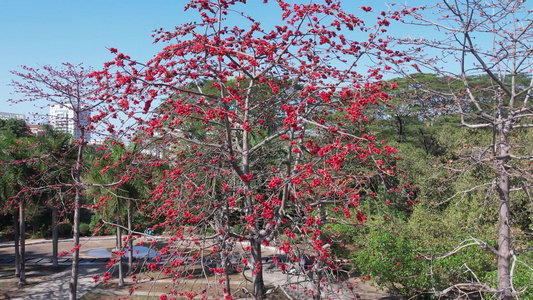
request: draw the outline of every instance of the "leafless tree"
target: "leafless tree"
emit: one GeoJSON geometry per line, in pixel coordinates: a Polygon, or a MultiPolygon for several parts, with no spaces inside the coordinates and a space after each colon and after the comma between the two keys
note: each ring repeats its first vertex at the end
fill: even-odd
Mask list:
{"type": "MultiPolygon", "coordinates": [[[[512,285],[518,248],[512,237],[513,219],[513,197],[522,192],[532,202],[531,193],[533,178],[531,171],[531,162],[533,158],[527,145],[521,145],[517,135],[525,135],[533,126],[533,108],[531,101],[533,54],[531,46],[533,37],[531,8],[524,1],[446,0],[431,7],[415,8],[404,7],[398,12],[389,11],[391,17],[401,16],[401,22],[411,28],[408,32],[414,35],[413,26],[428,34],[427,28],[432,28],[439,32],[431,37],[403,36],[395,39],[396,46],[406,50],[405,55],[391,60],[392,65],[400,61],[408,61],[410,66],[418,71],[437,74],[445,82],[449,82],[450,89],[436,91],[427,86],[420,86],[421,90],[435,94],[439,94],[453,100],[453,113],[459,116],[461,125],[474,130],[491,131],[491,142],[468,158],[472,163],[487,165],[494,173],[492,185],[499,197],[497,247],[491,247],[484,243],[475,243],[492,252],[497,258],[498,279],[496,289],[491,289],[499,299],[509,299],[521,293],[512,285]],[[458,81],[462,83],[460,89],[455,88],[458,81]]],[[[415,76],[409,74],[413,68],[397,68],[405,75],[416,81],[415,76]]]]}

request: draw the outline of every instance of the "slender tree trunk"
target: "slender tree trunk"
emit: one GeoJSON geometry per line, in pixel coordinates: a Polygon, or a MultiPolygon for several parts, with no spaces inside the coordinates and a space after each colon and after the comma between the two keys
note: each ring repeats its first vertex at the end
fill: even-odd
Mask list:
{"type": "Polygon", "coordinates": [[[52,209],[52,249],[53,247],[52,259],[53,267],[58,267],[58,211],[57,207],[53,206],[52,209]]]}
{"type": "MultiPolygon", "coordinates": [[[[122,265],[123,260],[123,256],[124,255],[120,254],[118,260],[119,281],[118,284],[119,288],[124,286],[124,277],[122,265]]],[[[121,223],[120,219],[116,221],[118,225],[117,228],[116,236],[117,234],[117,246],[116,246],[119,253],[122,253],[122,244],[121,223]]]]}
{"type": "MultiPolygon", "coordinates": [[[[323,261],[319,259],[321,253],[318,250],[316,254],[316,259],[312,263],[312,271],[313,276],[312,280],[315,287],[315,292],[313,295],[313,299],[322,299],[322,280],[323,272],[322,270],[324,265],[323,261]]],[[[320,225],[317,225],[318,229],[322,230],[322,224],[326,224],[327,217],[321,203],[317,206],[318,214],[320,217],[320,225]]],[[[305,269],[305,262],[304,267],[305,269]]]]}
{"type": "MultiPolygon", "coordinates": [[[[73,238],[73,242],[75,249],[72,256],[72,261],[71,276],[69,284],[69,300],[77,300],[77,288],[79,272],[79,245],[80,235],[79,231],[80,217],[80,209],[82,193],[81,178],[81,167],[83,156],[83,148],[82,143],[80,140],[78,147],[78,151],[76,165],[74,171],[74,178],[76,183],[74,205],[73,238]]],[[[82,142],[84,137],[83,133],[81,138],[82,142]]]]}
{"type": "Polygon", "coordinates": [[[20,251],[20,261],[19,285],[25,285],[26,283],[25,270],[25,201],[24,199],[20,201],[19,214],[19,225],[20,245],[19,243],[20,251]]]}
{"type": "Polygon", "coordinates": [[[499,209],[498,232],[498,293],[497,295],[498,299],[512,299],[511,280],[510,272],[511,258],[510,231],[510,189],[509,177],[505,165],[507,162],[510,148],[507,137],[510,130],[510,122],[508,121],[503,124],[499,130],[500,141],[500,149],[499,154],[503,159],[499,162],[497,171],[498,173],[498,182],[497,189],[499,196],[499,209]]]}
{"type": "Polygon", "coordinates": [[[77,287],[79,272],[79,247],[78,249],[79,241],[79,229],[80,213],[80,209],[79,205],[81,200],[79,200],[80,196],[77,191],[75,198],[74,220],[73,229],[73,247],[77,248],[73,253],[72,258],[72,262],[71,277],[69,287],[70,292],[69,297],[70,300],[77,300],[77,287]]]}
{"type": "Polygon", "coordinates": [[[20,253],[19,240],[20,236],[19,227],[19,218],[18,220],[19,211],[14,212],[14,235],[15,265],[15,275],[16,277],[20,277],[20,253]]]}
{"type": "Polygon", "coordinates": [[[133,249],[132,230],[133,232],[132,223],[132,213],[131,200],[128,200],[127,216],[128,220],[128,250],[129,254],[128,259],[128,270],[127,274],[131,275],[133,272],[133,249]]]}
{"type": "Polygon", "coordinates": [[[498,230],[498,249],[499,253],[498,260],[498,290],[499,292],[498,299],[512,299],[511,293],[510,276],[510,267],[511,263],[510,246],[509,201],[509,177],[504,174],[500,174],[498,187],[500,199],[498,230]]]}
{"type": "MultiPolygon", "coordinates": [[[[221,267],[224,271],[224,294],[227,298],[231,298],[231,288],[230,265],[229,255],[231,251],[232,246],[228,240],[226,235],[220,235],[218,238],[218,242],[220,246],[220,251],[218,251],[218,255],[220,263],[219,266],[217,262],[217,267],[221,267]]],[[[223,212],[220,216],[216,217],[215,224],[215,228],[217,232],[227,232],[229,225],[229,218],[230,214],[228,202],[226,201],[225,208],[223,212]]],[[[218,198],[216,186],[216,181],[214,178],[212,187],[213,189],[213,197],[218,198]]]]}
{"type": "Polygon", "coordinates": [[[224,290],[225,295],[231,296],[231,282],[230,273],[229,275],[230,270],[229,268],[230,264],[228,252],[227,247],[227,241],[222,241],[223,248],[221,249],[220,254],[220,258],[222,266],[224,270],[224,276],[225,280],[224,285],[224,290]]]}
{"type": "MultiPolygon", "coordinates": [[[[228,239],[224,236],[222,242],[223,248],[221,254],[221,260],[223,265],[225,278],[225,294],[231,298],[232,293],[231,288],[231,280],[229,272],[230,262],[229,257],[230,251],[233,245],[229,245],[228,239]]],[[[222,218],[224,222],[222,227],[226,232],[230,226],[229,217],[230,219],[230,214],[229,205],[226,200],[225,214],[225,218],[222,218]]],[[[214,189],[216,192],[215,184],[216,184],[214,181],[214,189]]]]}

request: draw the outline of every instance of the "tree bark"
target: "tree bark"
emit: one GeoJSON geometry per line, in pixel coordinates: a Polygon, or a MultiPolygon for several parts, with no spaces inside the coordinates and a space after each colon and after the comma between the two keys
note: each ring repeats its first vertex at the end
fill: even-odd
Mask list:
{"type": "Polygon", "coordinates": [[[261,249],[261,242],[254,239],[250,241],[251,245],[251,251],[253,262],[253,268],[252,266],[253,274],[253,278],[254,296],[256,300],[260,300],[264,299],[265,295],[265,288],[263,276],[262,254],[261,249]]]}
{"type": "Polygon", "coordinates": [[[57,207],[53,206],[52,209],[52,259],[53,267],[58,267],[58,211],[57,207]]]}
{"type": "Polygon", "coordinates": [[[79,231],[80,217],[80,209],[82,193],[81,178],[81,167],[83,156],[83,143],[84,135],[82,131],[81,139],[78,146],[77,161],[74,170],[74,178],[76,185],[75,190],[74,209],[73,232],[73,243],[75,251],[73,253],[72,257],[72,261],[71,276],[69,284],[69,300],[77,300],[77,288],[79,272],[79,245],[80,235],[79,231]]]}
{"type": "MultiPolygon", "coordinates": [[[[117,225],[119,225],[116,230],[117,241],[116,246],[117,250],[120,254],[118,260],[118,265],[119,277],[118,286],[123,288],[124,284],[124,277],[122,265],[123,259],[122,251],[122,246],[121,225],[121,221],[119,217],[117,220],[117,225]]],[[[119,207],[118,206],[120,212],[120,205],[119,207]]]]}
{"type": "Polygon", "coordinates": [[[25,270],[25,201],[23,198],[20,203],[19,212],[19,225],[20,245],[19,243],[20,251],[20,257],[19,264],[20,262],[19,279],[19,285],[25,285],[26,283],[25,270]]]}
{"type": "MultiPolygon", "coordinates": [[[[510,230],[510,185],[508,173],[505,166],[509,159],[504,159],[499,162],[497,167],[498,179],[497,189],[499,196],[499,208],[498,231],[498,252],[499,252],[497,265],[498,273],[498,288],[497,299],[512,300],[511,279],[510,273],[511,259],[510,230]]],[[[498,130],[500,146],[499,157],[508,157],[510,149],[508,142],[508,136],[511,126],[510,121],[506,121],[498,130]]]]}
{"type": "Polygon", "coordinates": [[[130,275],[133,273],[133,249],[132,230],[133,232],[132,223],[132,213],[131,200],[128,200],[127,216],[128,220],[128,250],[129,254],[128,259],[128,270],[127,274],[130,275]]]}
{"type": "MultiPolygon", "coordinates": [[[[77,300],[77,287],[79,272],[79,247],[78,249],[79,241],[79,233],[80,211],[80,196],[77,190],[76,192],[75,201],[74,217],[73,232],[73,246],[77,249],[73,252],[72,259],[71,277],[69,285],[69,300],[77,300]]],[[[81,189],[79,186],[77,189],[81,189]]]]}
{"type": "Polygon", "coordinates": [[[20,212],[16,211],[13,216],[14,220],[14,235],[15,265],[15,275],[16,277],[20,277],[20,253],[19,240],[20,236],[19,227],[19,222],[18,217],[19,213],[20,212]]]}

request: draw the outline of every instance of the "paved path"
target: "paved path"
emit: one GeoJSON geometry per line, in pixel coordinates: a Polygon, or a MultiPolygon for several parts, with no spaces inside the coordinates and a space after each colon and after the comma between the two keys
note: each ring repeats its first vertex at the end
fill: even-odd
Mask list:
{"type": "MultiPolygon", "coordinates": [[[[26,264],[29,266],[35,266],[31,274],[27,274],[27,279],[29,283],[37,281],[37,283],[17,288],[16,283],[19,279],[3,274],[0,278],[0,289],[11,294],[15,292],[18,296],[5,299],[14,299],[20,300],[27,299],[35,300],[40,299],[46,300],[69,299],[69,283],[71,276],[71,268],[67,267],[64,271],[50,275],[50,271],[39,271],[39,266],[52,266],[52,240],[38,239],[40,240],[28,240],[26,244],[26,264]],[[2,282],[9,283],[3,289],[2,288],[2,282]],[[44,281],[41,276],[48,276],[44,281]]],[[[79,241],[82,245],[80,249],[80,274],[78,280],[78,298],[82,297],[85,293],[96,286],[92,277],[95,273],[101,275],[108,269],[103,269],[110,258],[102,258],[92,257],[87,254],[90,250],[99,249],[109,249],[114,248],[115,242],[115,237],[108,237],[101,237],[83,238],[79,241]]],[[[14,266],[14,247],[13,243],[4,243],[0,245],[0,266],[14,266]]],[[[72,239],[64,239],[59,241],[59,252],[65,251],[69,252],[73,246],[72,239]]],[[[59,265],[71,265],[71,253],[59,258],[59,265]]],[[[4,295],[0,292],[0,299],[4,299],[4,295]]]]}
{"type": "MultiPolygon", "coordinates": [[[[97,249],[107,249],[114,248],[115,242],[115,236],[105,236],[103,237],[80,238],[81,245],[80,252],[80,264],[104,264],[109,261],[109,258],[105,258],[91,257],[88,253],[89,251],[97,249]]],[[[52,265],[52,240],[38,239],[36,240],[28,240],[26,244],[26,265],[52,265]]],[[[13,265],[15,260],[13,243],[2,243],[0,246],[0,265],[13,265]]],[[[58,254],[64,251],[69,253],[58,260],[60,265],[71,265],[71,256],[70,251],[73,247],[72,239],[61,239],[58,244],[58,254]]]]}
{"type": "MultiPolygon", "coordinates": [[[[65,299],[69,299],[69,283],[71,275],[71,270],[67,269],[50,277],[47,281],[28,287],[24,288],[24,296],[11,298],[13,300],[24,300],[28,299],[35,300],[44,300],[65,299]]],[[[101,267],[87,266],[80,267],[80,272],[78,282],[78,298],[82,296],[96,285],[92,276],[102,271],[101,267]]]]}
{"type": "MultiPolygon", "coordinates": [[[[123,289],[103,290],[98,288],[94,289],[96,285],[92,276],[96,274],[102,275],[107,269],[102,268],[110,259],[88,256],[89,250],[114,248],[115,237],[94,237],[89,239],[83,239],[80,251],[80,275],[78,281],[78,299],[90,290],[94,294],[101,295],[101,299],[114,299],[118,296],[124,296],[129,294],[129,289],[123,289]]],[[[16,287],[16,279],[11,274],[11,279],[2,279],[0,275],[0,291],[2,281],[11,282],[12,287],[5,291],[16,292],[16,297],[8,298],[17,300],[28,299],[35,300],[40,299],[45,300],[68,299],[68,292],[71,270],[68,268],[63,271],[52,275],[44,280],[39,276],[47,276],[51,273],[42,272],[33,276],[35,278],[41,278],[41,282],[20,288],[16,287]]],[[[312,298],[304,295],[303,290],[309,287],[305,284],[296,283],[303,279],[283,274],[279,269],[274,268],[269,256],[280,255],[277,248],[271,247],[265,247],[264,251],[265,259],[265,283],[277,286],[281,286],[293,299],[304,300],[312,298]],[[268,268],[271,264],[272,268],[268,268]]],[[[39,270],[40,266],[51,266],[51,240],[30,240],[26,245],[27,264],[32,265],[39,270]]],[[[362,299],[369,300],[383,298],[387,294],[377,291],[366,283],[359,283],[356,291],[362,299]]],[[[0,244],[0,265],[14,265],[13,244],[0,244]]],[[[63,240],[59,245],[59,252],[64,251],[69,252],[72,247],[72,240],[63,240]]],[[[60,265],[71,265],[71,255],[69,254],[60,259],[60,265]]],[[[336,295],[337,299],[352,299],[354,295],[336,295]]],[[[0,292],[0,300],[4,296],[0,292]]],[[[117,281],[113,277],[112,282],[117,281]]],[[[247,275],[251,277],[252,273],[247,275]]]]}

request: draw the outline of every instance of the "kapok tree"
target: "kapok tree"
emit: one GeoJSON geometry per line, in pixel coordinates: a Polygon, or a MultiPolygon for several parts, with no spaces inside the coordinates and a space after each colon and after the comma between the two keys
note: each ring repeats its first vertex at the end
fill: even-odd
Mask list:
{"type": "MultiPolygon", "coordinates": [[[[357,208],[360,198],[376,198],[376,193],[399,191],[389,178],[397,175],[394,166],[388,165],[383,158],[395,154],[396,150],[362,131],[356,132],[346,129],[348,124],[369,122],[364,113],[366,105],[385,102],[389,96],[382,89],[379,62],[387,57],[401,55],[388,48],[388,42],[383,35],[390,21],[382,19],[369,27],[359,17],[343,10],[338,0],[299,5],[278,1],[264,1],[263,7],[277,9],[281,14],[273,19],[279,24],[263,27],[259,16],[248,15],[250,7],[243,1],[221,1],[193,0],[186,7],[187,12],[199,11],[199,21],[183,24],[171,31],[159,30],[154,35],[156,42],[167,43],[163,50],[147,63],[138,62],[112,48],[117,57],[103,71],[93,74],[103,87],[104,97],[114,100],[115,108],[135,117],[140,111],[153,116],[146,121],[140,116],[135,118],[146,137],[157,138],[166,152],[165,161],[170,166],[152,193],[155,217],[164,217],[163,226],[172,231],[171,243],[161,253],[174,253],[164,266],[165,274],[175,274],[175,294],[192,296],[196,294],[181,286],[195,276],[183,259],[187,249],[208,249],[216,254],[218,263],[209,270],[220,276],[224,294],[230,299],[232,294],[229,275],[230,269],[242,270],[243,265],[252,270],[253,294],[258,300],[265,297],[263,246],[273,244],[297,261],[304,252],[314,257],[312,266],[304,271],[312,275],[312,285],[303,287],[317,299],[326,295],[328,270],[339,268],[328,249],[333,240],[322,235],[328,223],[343,222],[358,226],[366,221],[365,213],[357,208]],[[120,85],[122,93],[114,99],[105,95],[105,88],[120,85]],[[370,181],[384,184],[375,192],[369,189],[370,181]],[[284,243],[274,243],[279,236],[284,243]]],[[[363,14],[371,10],[368,6],[356,10],[363,14]]],[[[211,292],[209,287],[201,291],[206,298],[211,292]]],[[[204,251],[195,251],[193,262],[204,251]]],[[[288,266],[283,262],[279,262],[281,269],[288,266]]]]}
{"type": "Polygon", "coordinates": [[[69,196],[62,199],[73,202],[68,204],[73,208],[74,213],[73,232],[72,265],[72,274],[69,285],[69,299],[77,299],[77,283],[79,271],[79,252],[80,244],[79,239],[80,209],[84,192],[84,188],[87,184],[83,182],[84,162],[83,156],[90,135],[96,129],[96,122],[104,120],[105,116],[94,118],[90,117],[92,110],[104,101],[95,97],[95,92],[100,88],[89,76],[93,71],[80,65],[73,65],[66,62],[60,69],[50,66],[44,66],[40,69],[25,66],[19,71],[11,71],[14,75],[18,77],[20,81],[13,81],[11,85],[20,97],[10,101],[17,102],[21,101],[30,102],[39,101],[44,102],[51,106],[58,106],[64,109],[64,116],[50,116],[51,123],[56,126],[74,128],[73,141],[72,146],[66,147],[63,152],[52,155],[48,153],[39,153],[39,158],[34,158],[49,162],[48,169],[40,169],[43,179],[36,185],[28,187],[27,193],[36,194],[65,193],[69,196]],[[75,158],[71,161],[66,158],[73,153],[75,158]],[[61,170],[70,176],[60,175],[61,170]],[[71,178],[66,182],[62,180],[66,178],[71,178]],[[48,176],[55,173],[57,176],[48,176]]]}
{"type": "Polygon", "coordinates": [[[531,192],[533,181],[531,175],[531,134],[533,110],[530,99],[533,82],[532,77],[533,57],[530,47],[533,36],[530,8],[522,1],[492,1],[462,0],[458,1],[443,1],[424,10],[407,8],[391,13],[392,17],[400,19],[410,26],[430,26],[442,33],[433,38],[411,36],[398,38],[394,43],[400,48],[408,50],[409,65],[420,71],[427,71],[438,75],[442,83],[447,83],[448,88],[441,86],[438,90],[417,80],[417,76],[407,75],[412,70],[400,69],[416,84],[420,92],[438,96],[443,102],[439,109],[460,117],[460,125],[488,136],[484,145],[471,145],[465,142],[451,171],[460,176],[475,166],[482,166],[492,173],[491,180],[474,185],[466,191],[456,194],[460,195],[489,188],[494,192],[493,205],[497,214],[497,243],[494,248],[491,243],[474,237],[461,243],[461,248],[478,245],[494,254],[497,259],[497,287],[492,287],[473,276],[471,282],[461,282],[443,292],[455,292],[465,288],[494,293],[498,299],[511,299],[526,291],[531,286],[531,282],[519,288],[514,285],[515,272],[524,263],[518,258],[524,245],[513,233],[520,229],[520,224],[515,221],[528,210],[524,204],[532,201],[531,192]],[[462,88],[456,88],[460,82],[462,88]]]}

